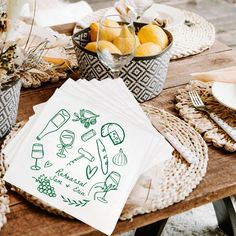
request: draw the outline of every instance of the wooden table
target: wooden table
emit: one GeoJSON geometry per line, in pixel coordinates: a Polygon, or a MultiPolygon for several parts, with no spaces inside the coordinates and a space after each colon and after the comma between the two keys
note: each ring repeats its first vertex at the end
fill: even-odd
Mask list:
{"type": "MultiPolygon", "coordinates": [[[[229,236],[231,231],[231,235],[236,234],[236,218],[232,206],[227,197],[236,194],[236,154],[227,152],[213,147],[209,147],[209,160],[207,173],[203,180],[191,194],[183,201],[164,209],[149,214],[141,215],[134,217],[133,221],[128,221],[118,222],[114,234],[117,234],[152,224],[149,233],[141,234],[142,230],[138,230],[137,235],[141,235],[153,236],[153,231],[159,232],[156,227],[163,226],[167,218],[176,214],[183,212],[210,202],[214,202],[214,206],[217,212],[226,213],[226,217],[222,217],[218,214],[218,218],[220,225],[224,228],[226,223],[232,224],[228,229],[229,236]],[[226,207],[229,211],[225,211],[226,207]],[[228,222],[224,222],[225,218],[228,222]]],[[[103,234],[77,220],[72,220],[50,214],[34,206],[15,193],[9,191],[11,212],[7,215],[8,221],[1,231],[1,235],[12,235],[16,236],[21,235],[35,235],[39,236],[48,235],[52,236],[63,235],[69,236],[80,235],[103,235],[103,234]]],[[[159,96],[147,103],[163,108],[176,115],[178,115],[174,108],[176,90],[189,82],[189,74],[193,72],[209,70],[232,66],[236,64],[236,51],[233,51],[225,45],[217,41],[212,48],[198,55],[171,62],[169,67],[168,76],[164,90],[159,96]]],[[[19,121],[27,119],[33,112],[32,107],[37,104],[44,102],[52,95],[56,88],[60,86],[63,82],[59,82],[55,84],[46,84],[39,88],[35,89],[23,89],[21,95],[18,116],[19,121]]]]}

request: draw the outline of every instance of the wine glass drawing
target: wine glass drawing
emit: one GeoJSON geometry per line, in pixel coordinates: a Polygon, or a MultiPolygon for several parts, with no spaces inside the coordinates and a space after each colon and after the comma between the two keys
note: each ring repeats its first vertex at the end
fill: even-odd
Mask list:
{"type": "Polygon", "coordinates": [[[99,24],[99,28],[97,38],[97,53],[99,60],[111,70],[113,74],[114,78],[118,78],[122,67],[127,64],[133,59],[136,47],[135,29],[133,23],[134,22],[129,22],[121,19],[119,15],[107,15],[102,18],[99,24]]]}
{"type": "Polygon", "coordinates": [[[96,199],[103,203],[108,203],[106,196],[108,192],[113,190],[117,190],[118,186],[119,185],[121,176],[120,175],[118,172],[112,171],[106,178],[104,182],[100,182],[93,185],[90,190],[89,193],[89,195],[93,188],[94,189],[100,189],[100,190],[95,192],[94,195],[94,200],[96,200],[96,199]],[[97,197],[97,194],[103,194],[102,198],[101,196],[97,197]]]}
{"type": "Polygon", "coordinates": [[[31,166],[31,169],[34,170],[40,170],[41,168],[38,164],[38,159],[42,159],[44,156],[44,152],[43,145],[39,143],[34,143],[32,147],[31,156],[31,158],[35,159],[35,162],[33,166],[31,166]]]}
{"type": "Polygon", "coordinates": [[[74,142],[75,137],[75,133],[73,131],[67,130],[65,130],[61,133],[60,138],[60,144],[59,144],[56,146],[60,148],[58,152],[57,151],[57,156],[62,157],[60,158],[65,158],[66,156],[64,152],[67,152],[67,149],[71,149],[74,142]]]}

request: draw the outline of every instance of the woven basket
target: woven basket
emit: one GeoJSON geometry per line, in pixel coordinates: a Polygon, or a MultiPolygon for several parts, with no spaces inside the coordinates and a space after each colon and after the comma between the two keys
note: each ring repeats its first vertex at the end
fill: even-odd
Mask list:
{"type": "MultiPolygon", "coordinates": [[[[155,97],[160,94],[163,88],[166,79],[167,71],[171,54],[172,41],[173,41],[172,35],[167,31],[165,30],[168,36],[169,40],[169,45],[163,52],[159,54],[154,56],[144,57],[136,57],[130,62],[122,68],[120,75],[129,89],[133,94],[137,101],[142,102],[146,101],[155,97]]],[[[72,38],[74,44],[79,67],[80,71],[81,78],[88,80],[95,79],[102,80],[113,76],[111,72],[98,58],[97,54],[88,50],[84,48],[87,43],[90,42],[90,38],[89,27],[74,34],[72,38]]],[[[146,24],[138,23],[134,23],[135,27],[137,31],[146,24]]]]}

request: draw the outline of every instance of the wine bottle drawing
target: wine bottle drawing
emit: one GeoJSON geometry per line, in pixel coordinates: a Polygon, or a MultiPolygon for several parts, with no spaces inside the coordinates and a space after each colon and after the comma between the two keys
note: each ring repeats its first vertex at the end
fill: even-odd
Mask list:
{"type": "Polygon", "coordinates": [[[62,109],[56,113],[48,122],[47,124],[41,132],[36,138],[38,139],[36,140],[41,140],[43,137],[51,133],[56,131],[62,127],[70,118],[70,114],[64,109],[62,109]]]}
{"type": "Polygon", "coordinates": [[[34,170],[40,170],[41,168],[38,164],[38,159],[42,159],[44,156],[44,152],[43,145],[39,143],[34,143],[32,147],[31,156],[31,158],[35,159],[35,162],[33,166],[31,166],[31,169],[34,170]]]}

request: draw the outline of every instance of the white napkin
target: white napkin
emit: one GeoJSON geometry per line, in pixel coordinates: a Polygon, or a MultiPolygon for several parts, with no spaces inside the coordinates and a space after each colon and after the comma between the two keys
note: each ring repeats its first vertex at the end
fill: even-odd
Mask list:
{"type": "MultiPolygon", "coordinates": [[[[91,7],[87,2],[83,1],[81,1],[73,3],[64,3],[60,1],[54,0],[55,1],[49,0],[51,1],[37,1],[37,8],[35,17],[34,21],[36,25],[43,26],[51,26],[69,23],[73,23],[79,21],[77,20],[81,19],[87,15],[92,13],[93,11],[91,7]]],[[[32,17],[33,13],[32,15],[34,5],[32,1],[31,4],[27,5],[24,10],[25,11],[21,14],[25,17],[32,17]]]]}
{"type": "Polygon", "coordinates": [[[55,93],[47,102],[35,108],[35,114],[3,151],[7,155],[7,159],[10,166],[3,178],[8,182],[18,187],[57,208],[109,235],[112,233],[125,203],[138,178],[144,171],[154,165],[162,165],[166,161],[170,159],[173,149],[153,127],[121,79],[113,80],[108,79],[100,82],[94,80],[89,82],[84,80],[77,83],[69,79],[55,93]],[[96,119],[88,118],[92,114],[96,119]]]}
{"type": "Polygon", "coordinates": [[[204,72],[193,73],[190,75],[194,78],[192,79],[200,80],[204,82],[218,82],[231,83],[235,83],[236,85],[236,66],[231,66],[233,67],[222,68],[224,69],[215,70],[204,72]]]}

